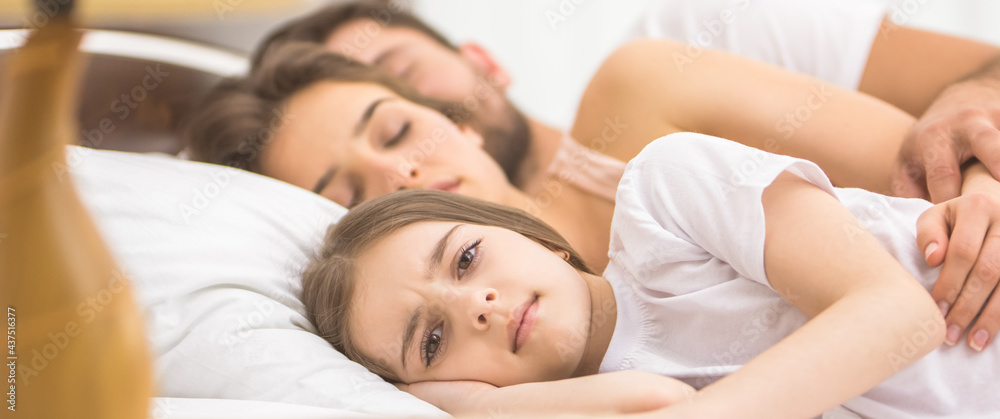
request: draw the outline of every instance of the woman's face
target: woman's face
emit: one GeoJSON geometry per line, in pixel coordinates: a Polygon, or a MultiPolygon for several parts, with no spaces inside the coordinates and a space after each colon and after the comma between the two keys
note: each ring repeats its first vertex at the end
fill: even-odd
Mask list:
{"type": "Polygon", "coordinates": [[[347,207],[387,193],[403,189],[434,189],[454,192],[500,204],[510,186],[500,167],[481,149],[482,139],[476,132],[456,125],[439,112],[410,102],[378,84],[360,83],[319,82],[290,97],[284,110],[277,115],[279,127],[261,156],[261,169],[264,174],[313,191],[347,207]]]}
{"type": "Polygon", "coordinates": [[[473,380],[500,386],[568,378],[577,370],[590,335],[591,299],[588,286],[582,275],[563,259],[564,252],[554,252],[519,234],[502,228],[450,222],[420,222],[403,228],[375,244],[357,260],[357,285],[351,301],[350,332],[360,352],[382,364],[405,382],[473,380]]]}

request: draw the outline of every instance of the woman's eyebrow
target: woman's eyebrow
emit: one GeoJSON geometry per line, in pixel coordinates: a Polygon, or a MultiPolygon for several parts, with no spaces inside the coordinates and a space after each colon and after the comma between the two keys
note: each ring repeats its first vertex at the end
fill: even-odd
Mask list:
{"type": "Polygon", "coordinates": [[[389,99],[388,97],[382,97],[372,102],[366,109],[361,118],[356,125],[354,129],[354,136],[359,135],[363,131],[370,121],[373,114],[376,109],[380,104],[389,99]]]}

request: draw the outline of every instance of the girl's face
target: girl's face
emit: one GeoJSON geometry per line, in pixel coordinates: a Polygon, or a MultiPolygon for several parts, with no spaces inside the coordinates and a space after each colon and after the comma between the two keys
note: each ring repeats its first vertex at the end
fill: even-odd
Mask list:
{"type": "Polygon", "coordinates": [[[350,332],[360,352],[385,366],[404,382],[472,380],[503,386],[528,382],[549,381],[572,377],[581,361],[591,330],[591,293],[582,275],[563,259],[564,252],[554,252],[517,233],[501,228],[450,222],[420,222],[403,228],[375,244],[357,260],[357,284],[352,300],[350,332]]]}
{"type": "Polygon", "coordinates": [[[285,109],[275,115],[277,131],[261,156],[261,169],[264,174],[313,191],[342,205],[349,207],[383,194],[403,189],[435,189],[459,193],[500,204],[509,185],[500,167],[481,149],[482,139],[476,132],[456,125],[438,112],[403,99],[388,89],[376,84],[319,82],[290,97],[285,109]]]}

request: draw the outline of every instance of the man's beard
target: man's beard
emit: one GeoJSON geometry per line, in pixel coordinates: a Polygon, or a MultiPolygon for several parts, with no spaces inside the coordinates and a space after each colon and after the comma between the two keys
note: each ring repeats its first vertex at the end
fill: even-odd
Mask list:
{"type": "MultiPolygon", "coordinates": [[[[499,111],[503,116],[486,121],[475,116],[469,121],[470,125],[482,135],[484,143],[484,149],[501,167],[509,181],[516,187],[521,187],[527,179],[520,179],[520,172],[532,140],[527,118],[508,101],[504,100],[503,106],[499,111]]],[[[486,108],[481,108],[480,112],[491,112],[486,108]]]]}

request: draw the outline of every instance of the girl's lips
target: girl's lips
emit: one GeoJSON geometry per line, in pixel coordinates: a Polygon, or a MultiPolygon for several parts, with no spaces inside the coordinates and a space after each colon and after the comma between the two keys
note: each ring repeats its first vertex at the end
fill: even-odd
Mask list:
{"type": "Polygon", "coordinates": [[[517,350],[523,346],[530,334],[537,316],[537,311],[538,307],[537,296],[519,306],[514,318],[517,321],[511,323],[518,325],[513,334],[513,352],[517,353],[517,350]],[[519,310],[523,306],[523,311],[519,310]]]}

